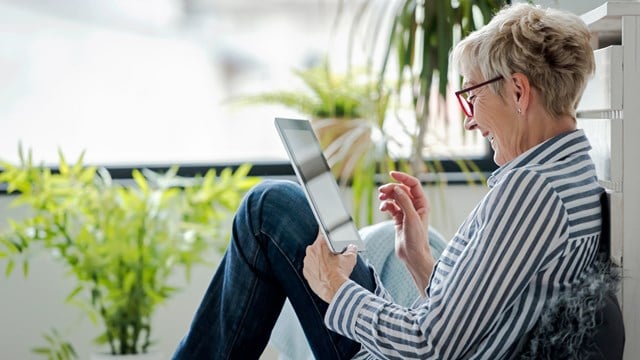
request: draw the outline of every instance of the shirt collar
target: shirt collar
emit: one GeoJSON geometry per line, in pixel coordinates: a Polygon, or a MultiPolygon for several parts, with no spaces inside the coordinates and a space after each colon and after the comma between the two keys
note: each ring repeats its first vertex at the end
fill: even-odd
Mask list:
{"type": "Polygon", "coordinates": [[[529,165],[551,163],[556,162],[569,156],[579,153],[587,153],[591,148],[583,129],[578,129],[558,135],[535,146],[525,152],[494,171],[487,181],[488,186],[492,187],[499,182],[502,177],[509,171],[529,165]]]}

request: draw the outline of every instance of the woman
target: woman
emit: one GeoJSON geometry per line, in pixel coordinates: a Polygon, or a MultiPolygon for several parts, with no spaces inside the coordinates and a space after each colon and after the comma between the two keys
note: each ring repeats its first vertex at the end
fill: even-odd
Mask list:
{"type": "Polygon", "coordinates": [[[265,182],[249,193],[235,217],[231,244],[193,320],[192,326],[175,353],[175,358],[259,358],[286,297],[291,300],[316,358],[370,358],[499,359],[514,355],[519,340],[536,324],[544,307],[587,272],[596,257],[601,230],[600,193],[592,161],[587,152],[591,148],[583,132],[576,129],[575,109],[595,65],[587,27],[576,15],[520,4],[503,9],[483,28],[471,34],[456,47],[453,58],[464,77],[464,89],[455,93],[466,116],[465,129],[480,131],[491,143],[499,169],[489,178],[490,191],[467,217],[437,262],[431,255],[426,234],[430,208],[418,179],[398,171],[391,174],[396,181],[379,187],[380,209],[395,219],[397,256],[405,263],[421,295],[410,309],[393,304],[376,275],[351,248],[339,256],[330,253],[300,190],[295,184],[284,182],[265,182]]]}

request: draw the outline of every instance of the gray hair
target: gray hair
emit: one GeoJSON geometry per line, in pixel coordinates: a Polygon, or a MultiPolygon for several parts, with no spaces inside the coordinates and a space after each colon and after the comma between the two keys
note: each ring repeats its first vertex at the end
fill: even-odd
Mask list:
{"type": "MultiPolygon", "coordinates": [[[[469,35],[455,46],[452,59],[461,73],[467,75],[471,72],[479,72],[485,80],[501,75],[507,80],[514,73],[521,73],[527,76],[531,85],[540,91],[542,102],[548,112],[554,116],[566,115],[575,116],[576,109],[588,80],[595,70],[594,56],[590,43],[590,33],[585,23],[576,15],[558,10],[521,3],[511,6],[507,6],[497,13],[487,25],[469,35]]],[[[503,82],[497,82],[490,85],[492,90],[501,95],[503,82]]]]}

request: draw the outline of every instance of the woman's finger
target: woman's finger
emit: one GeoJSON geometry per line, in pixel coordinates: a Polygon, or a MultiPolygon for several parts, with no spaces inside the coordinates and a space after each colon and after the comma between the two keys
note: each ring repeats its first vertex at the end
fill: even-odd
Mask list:
{"type": "Polygon", "coordinates": [[[395,180],[399,181],[403,184],[408,188],[407,192],[409,197],[412,201],[413,207],[416,211],[422,215],[428,215],[430,206],[427,198],[424,193],[422,185],[418,179],[405,173],[394,171],[393,170],[390,174],[395,180]]]}
{"type": "Polygon", "coordinates": [[[417,213],[411,198],[406,192],[406,191],[399,187],[395,188],[396,198],[396,205],[400,208],[402,213],[406,216],[410,216],[417,213]]]}

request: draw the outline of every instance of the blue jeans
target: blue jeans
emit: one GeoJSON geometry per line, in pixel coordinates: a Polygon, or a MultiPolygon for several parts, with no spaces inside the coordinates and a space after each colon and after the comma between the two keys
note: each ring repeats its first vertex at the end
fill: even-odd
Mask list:
{"type": "MultiPolygon", "coordinates": [[[[266,347],[272,330],[286,298],[290,301],[300,321],[315,357],[319,359],[340,359],[351,358],[361,348],[359,344],[327,329],[323,321],[328,305],[312,292],[302,274],[302,270],[306,247],[314,242],[318,232],[318,226],[300,186],[294,182],[269,180],[257,185],[246,195],[234,218],[232,237],[226,252],[194,316],[189,330],[174,353],[173,359],[258,359],[266,347]]],[[[373,292],[375,285],[372,271],[360,257],[350,278],[373,292]]]]}

